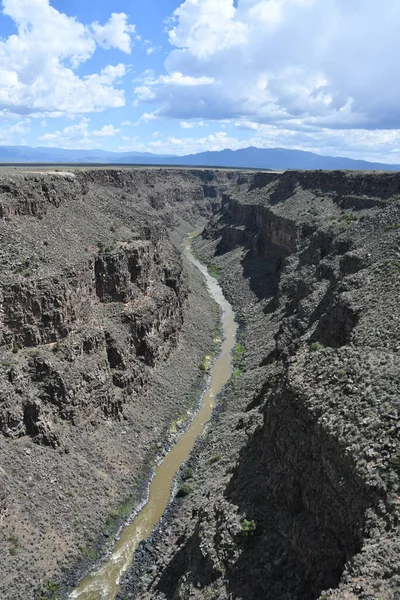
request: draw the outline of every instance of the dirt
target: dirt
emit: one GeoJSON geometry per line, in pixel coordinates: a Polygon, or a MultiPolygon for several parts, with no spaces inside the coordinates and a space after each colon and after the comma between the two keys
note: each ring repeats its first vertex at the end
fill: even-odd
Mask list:
{"type": "Polygon", "coordinates": [[[400,463],[400,330],[398,326],[400,279],[400,175],[393,173],[312,172],[262,173],[167,169],[112,169],[61,173],[9,173],[0,180],[0,286],[2,295],[1,458],[0,468],[3,577],[0,596],[9,599],[57,596],[82,573],[75,565],[95,562],[88,552],[106,529],[107,517],[124,499],[131,508],[140,494],[154,454],[161,451],[169,425],[194,404],[200,379],[199,367],[216,330],[217,314],[198,276],[183,263],[178,247],[184,233],[206,224],[194,248],[218,276],[226,296],[234,306],[242,328],[234,376],[224,390],[212,422],[192,453],[192,493],[175,499],[151,540],[142,544],[120,598],[165,599],[396,600],[400,595],[399,531],[400,463]]]}

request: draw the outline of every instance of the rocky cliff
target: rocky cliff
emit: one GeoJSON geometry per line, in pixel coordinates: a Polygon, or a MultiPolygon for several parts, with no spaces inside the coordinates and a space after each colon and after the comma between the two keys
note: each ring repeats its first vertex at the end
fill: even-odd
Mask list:
{"type": "Polygon", "coordinates": [[[195,405],[201,360],[212,340],[219,314],[203,288],[201,277],[183,265],[179,244],[183,234],[194,229],[211,214],[211,209],[236,175],[198,170],[112,170],[36,172],[28,169],[11,171],[0,176],[0,442],[2,457],[0,468],[0,519],[3,540],[0,559],[6,575],[0,585],[1,598],[35,598],[50,591],[52,575],[88,557],[90,544],[110,528],[105,523],[113,511],[116,524],[134,504],[140,480],[164,442],[169,424],[195,405]],[[121,501],[126,507],[119,516],[121,501]]]}
{"type": "Polygon", "coordinates": [[[221,400],[220,409],[195,453],[195,490],[186,500],[177,500],[171,512],[174,517],[156,532],[157,553],[152,545],[145,545],[125,590],[132,598],[264,598],[274,600],[309,600],[318,598],[395,600],[400,594],[399,540],[400,442],[399,434],[400,348],[399,307],[400,275],[400,177],[395,174],[324,172],[242,174],[234,186],[223,194],[221,207],[210,220],[196,246],[198,254],[219,273],[224,290],[236,308],[243,328],[235,373],[221,400]]]}

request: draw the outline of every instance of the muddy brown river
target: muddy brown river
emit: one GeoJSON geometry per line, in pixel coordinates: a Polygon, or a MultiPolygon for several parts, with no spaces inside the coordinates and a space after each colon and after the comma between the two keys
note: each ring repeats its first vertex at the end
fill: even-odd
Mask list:
{"type": "Polygon", "coordinates": [[[184,251],[187,259],[201,271],[205,278],[209,292],[222,309],[222,335],[223,339],[220,353],[212,365],[209,381],[203,396],[200,408],[186,432],[182,434],[156,470],[150,485],[148,501],[131,522],[123,528],[112,552],[98,568],[87,575],[70,595],[70,600],[114,600],[119,590],[119,583],[122,577],[133,564],[135,551],[143,540],[149,537],[162,516],[170,500],[175,476],[180,467],[188,458],[197,438],[201,435],[215,405],[217,395],[232,375],[232,352],[236,342],[237,326],[232,308],[224,296],[217,280],[208,273],[207,268],[194,257],[191,250],[191,237],[185,241],[184,251]]]}

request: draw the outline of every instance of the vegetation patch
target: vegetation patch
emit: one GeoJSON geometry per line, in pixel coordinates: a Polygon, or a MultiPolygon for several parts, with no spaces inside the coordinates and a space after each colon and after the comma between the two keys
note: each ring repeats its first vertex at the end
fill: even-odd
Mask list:
{"type": "Polygon", "coordinates": [[[217,453],[209,460],[209,464],[214,464],[220,461],[222,457],[221,454],[217,453]]]}
{"type": "Polygon", "coordinates": [[[257,528],[256,522],[253,520],[244,519],[242,522],[241,526],[241,530],[240,532],[242,537],[247,538],[253,536],[257,528]]]}
{"type": "Polygon", "coordinates": [[[194,491],[194,485],[190,482],[187,481],[182,483],[179,487],[176,495],[179,499],[179,497],[184,497],[188,495],[194,491]]]}
{"type": "Polygon", "coordinates": [[[312,353],[323,350],[324,348],[324,346],[318,342],[314,342],[309,345],[309,352],[312,353]]]}

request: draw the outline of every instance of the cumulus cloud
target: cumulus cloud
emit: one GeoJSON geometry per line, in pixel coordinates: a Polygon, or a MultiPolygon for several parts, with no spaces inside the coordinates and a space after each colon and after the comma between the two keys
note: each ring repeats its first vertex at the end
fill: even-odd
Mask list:
{"type": "Polygon", "coordinates": [[[112,14],[108,22],[103,26],[96,22],[91,25],[94,33],[94,37],[98,44],[107,49],[112,48],[116,48],[128,54],[131,54],[131,36],[136,30],[135,25],[128,24],[128,16],[124,13],[112,13],[112,14]]]}
{"type": "Polygon", "coordinates": [[[157,114],[180,119],[198,118],[215,119],[240,119],[267,124],[272,123],[351,129],[398,128],[400,119],[400,87],[398,83],[398,72],[400,3],[396,0],[386,0],[384,8],[374,0],[221,0],[186,0],[175,11],[168,38],[173,47],[165,63],[167,74],[148,82],[136,90],[138,102],[154,103],[160,106],[157,114]],[[194,85],[184,85],[191,79],[194,85]]]}
{"type": "Polygon", "coordinates": [[[122,130],[116,128],[115,129],[113,125],[105,125],[99,130],[91,132],[93,133],[91,134],[97,137],[110,137],[114,136],[122,130]]]}
{"type": "Polygon", "coordinates": [[[130,34],[134,29],[134,25],[128,25],[126,15],[113,13],[109,21],[104,26],[94,23],[91,28],[58,11],[49,4],[49,0],[2,0],[3,13],[13,19],[18,32],[0,41],[0,107],[13,113],[25,115],[53,114],[53,115],[82,113],[101,110],[107,107],[119,107],[125,104],[124,92],[116,87],[126,72],[124,65],[110,66],[104,68],[101,72],[82,77],[77,74],[78,67],[93,56],[98,44],[109,48],[114,47],[126,52],[130,52],[130,34]]]}
{"type": "Polygon", "coordinates": [[[14,123],[6,121],[0,125],[0,144],[7,145],[14,144],[16,139],[20,140],[22,135],[23,136],[30,131],[30,120],[31,119],[27,118],[14,123]]]}
{"type": "Polygon", "coordinates": [[[193,122],[182,121],[180,124],[181,128],[184,129],[190,129],[198,127],[202,127],[204,126],[204,122],[202,121],[191,121],[193,122]]]}
{"type": "Polygon", "coordinates": [[[101,129],[92,131],[90,129],[90,119],[85,117],[77,123],[72,124],[52,133],[43,134],[39,139],[45,146],[66,148],[71,149],[85,149],[92,148],[94,143],[93,139],[112,137],[118,134],[121,130],[116,128],[112,125],[104,125],[101,129]]]}
{"type": "Polygon", "coordinates": [[[59,147],[71,149],[85,149],[91,147],[91,139],[89,129],[89,118],[83,118],[80,122],[66,127],[59,131],[45,134],[39,138],[46,146],[55,147],[59,147]]]}
{"type": "Polygon", "coordinates": [[[178,155],[183,155],[206,151],[218,151],[227,148],[238,149],[248,146],[248,141],[240,141],[234,137],[229,135],[225,132],[220,131],[201,138],[186,138],[170,136],[165,138],[158,139],[155,141],[151,141],[145,146],[149,151],[157,153],[164,153],[178,155]]]}

